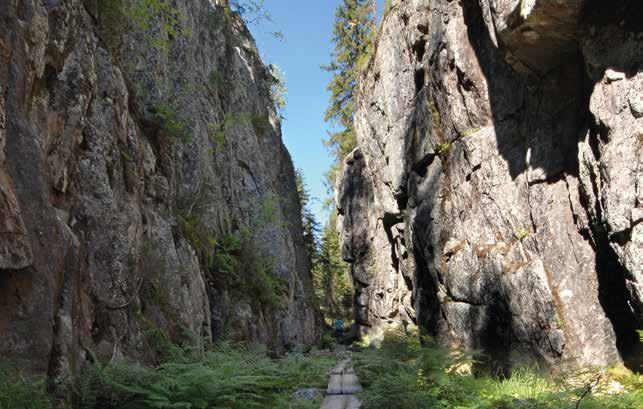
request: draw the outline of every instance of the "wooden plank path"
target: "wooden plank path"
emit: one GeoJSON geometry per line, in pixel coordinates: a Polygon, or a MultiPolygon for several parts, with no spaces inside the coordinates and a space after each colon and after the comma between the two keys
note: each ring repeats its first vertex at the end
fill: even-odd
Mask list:
{"type": "Polygon", "coordinates": [[[327,395],[321,406],[321,409],[359,409],[361,405],[355,394],[361,391],[361,386],[351,364],[351,359],[346,359],[342,361],[331,370],[329,382],[327,390],[327,395]]]}

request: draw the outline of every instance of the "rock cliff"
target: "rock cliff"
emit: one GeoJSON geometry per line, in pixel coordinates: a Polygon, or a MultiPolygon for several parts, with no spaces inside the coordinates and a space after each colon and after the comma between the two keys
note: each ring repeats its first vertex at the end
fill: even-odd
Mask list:
{"type": "Polygon", "coordinates": [[[563,366],[603,365],[624,359],[635,366],[636,330],[643,325],[643,111],[643,33],[641,4],[635,1],[393,0],[376,40],[376,50],[361,80],[355,124],[359,146],[344,162],[336,188],[343,256],[350,261],[357,289],[356,304],[360,332],[378,338],[389,325],[415,325],[447,345],[484,351],[492,365],[507,369],[525,359],[563,366]]]}
{"type": "Polygon", "coordinates": [[[104,358],[124,356],[150,360],[164,342],[226,337],[264,342],[275,350],[316,340],[316,315],[309,301],[310,268],[304,245],[292,161],[281,140],[280,123],[270,92],[276,80],[262,63],[252,37],[237,14],[207,0],[10,0],[0,2],[0,218],[3,228],[0,246],[0,358],[15,361],[34,371],[62,377],[74,372],[91,354],[104,358]]]}

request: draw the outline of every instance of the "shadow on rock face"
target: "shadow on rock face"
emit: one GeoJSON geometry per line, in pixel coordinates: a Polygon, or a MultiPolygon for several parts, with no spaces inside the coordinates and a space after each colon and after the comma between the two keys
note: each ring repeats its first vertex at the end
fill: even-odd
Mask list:
{"type": "MultiPolygon", "coordinates": [[[[557,58],[549,62],[550,66],[529,67],[529,59],[518,62],[514,61],[522,55],[519,49],[512,55],[502,49],[511,48],[511,44],[502,43],[503,35],[499,35],[499,48],[494,42],[485,23],[479,2],[472,1],[462,3],[469,41],[474,49],[487,83],[498,151],[506,161],[510,175],[514,179],[525,172],[529,184],[552,183],[569,176],[579,177],[579,142],[589,135],[590,146],[600,161],[599,144],[606,143],[609,138],[603,124],[593,117],[590,108],[590,97],[596,83],[602,80],[607,67],[629,76],[635,75],[641,63],[617,54],[603,56],[604,65],[596,65],[586,60],[579,39],[575,40],[576,48],[570,48],[568,40],[558,51],[557,58]],[[505,61],[513,62],[513,70],[505,61]]],[[[641,326],[628,303],[628,294],[625,282],[628,273],[611,246],[607,233],[600,219],[590,221],[592,236],[586,238],[595,250],[600,302],[616,333],[618,349],[626,363],[634,369],[640,369],[640,363],[635,363],[640,346],[635,329],[641,326]]],[[[589,0],[575,16],[572,24],[583,21],[576,34],[582,30],[600,32],[601,27],[615,23],[626,32],[640,32],[643,6],[639,1],[621,1],[609,2],[589,0]]],[[[500,340],[494,337],[494,328],[510,326],[512,322],[489,322],[486,332],[489,346],[497,345],[500,340]]],[[[544,35],[531,46],[552,50],[558,45],[547,42],[558,41],[554,37],[544,35]]],[[[586,209],[592,203],[582,203],[586,209]]]]}

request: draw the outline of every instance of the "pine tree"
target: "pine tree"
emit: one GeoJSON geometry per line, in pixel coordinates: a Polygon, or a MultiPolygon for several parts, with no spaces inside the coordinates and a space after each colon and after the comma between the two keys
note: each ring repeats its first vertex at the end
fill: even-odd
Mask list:
{"type": "Polygon", "coordinates": [[[325,144],[330,148],[335,160],[335,165],[327,175],[327,183],[332,186],[337,168],[337,164],[356,147],[356,140],[353,123],[356,107],[356,94],[358,81],[360,73],[369,60],[372,49],[373,38],[376,28],[376,14],[377,0],[343,0],[336,10],[333,32],[333,42],[335,46],[330,65],[321,67],[334,74],[327,88],[331,94],[330,105],[325,114],[325,120],[338,127],[337,132],[330,132],[325,144]]]}

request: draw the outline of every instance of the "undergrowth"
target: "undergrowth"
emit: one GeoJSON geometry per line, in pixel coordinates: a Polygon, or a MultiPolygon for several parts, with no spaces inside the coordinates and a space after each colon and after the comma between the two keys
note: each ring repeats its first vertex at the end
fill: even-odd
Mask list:
{"type": "MultiPolygon", "coordinates": [[[[259,346],[233,346],[228,343],[221,343],[207,352],[176,349],[174,354],[155,368],[128,361],[118,361],[106,363],[97,362],[85,368],[74,384],[68,386],[67,409],[196,409],[222,408],[231,409],[261,408],[270,409],[303,409],[320,407],[318,402],[293,399],[292,394],[300,388],[325,388],[329,369],[337,362],[335,357],[317,357],[300,354],[292,354],[280,359],[271,359],[264,348],[259,346]]],[[[0,409],[52,409],[52,402],[46,394],[44,381],[27,379],[15,375],[15,371],[0,370],[0,409]]]]}
{"type": "Polygon", "coordinates": [[[51,407],[50,398],[47,396],[45,379],[39,378],[31,378],[21,375],[16,369],[9,365],[0,363],[0,409],[47,409],[51,407]]]}
{"type": "MultiPolygon", "coordinates": [[[[282,298],[288,294],[288,282],[273,273],[271,260],[263,256],[252,240],[249,230],[235,234],[231,233],[215,236],[202,221],[198,215],[179,210],[176,214],[178,226],[184,237],[196,252],[203,267],[217,286],[228,289],[239,299],[248,298],[261,305],[275,308],[282,304],[282,298]]],[[[278,209],[278,204],[266,200],[261,205],[256,219],[271,221],[278,209]]]]}
{"type": "Polygon", "coordinates": [[[417,334],[406,334],[401,330],[388,333],[379,347],[370,347],[357,355],[355,368],[365,388],[360,398],[363,403],[363,409],[418,409],[422,408],[467,409],[631,409],[643,407],[643,376],[633,374],[623,368],[616,368],[609,370],[588,370],[580,374],[569,374],[563,377],[554,378],[542,373],[535,368],[516,369],[509,378],[501,379],[483,376],[475,377],[470,374],[471,365],[476,362],[475,356],[458,351],[448,351],[438,346],[429,339],[423,339],[423,347],[417,334]]]}
{"type": "Polygon", "coordinates": [[[305,402],[290,404],[293,392],[299,388],[323,387],[328,371],[334,362],[328,358],[316,358],[297,354],[278,359],[271,359],[264,348],[257,346],[234,346],[223,342],[206,353],[184,353],[154,368],[124,361],[105,365],[97,364],[87,370],[73,402],[74,408],[85,409],[105,408],[112,409],[219,408],[239,409],[244,408],[306,408],[305,402]]]}

